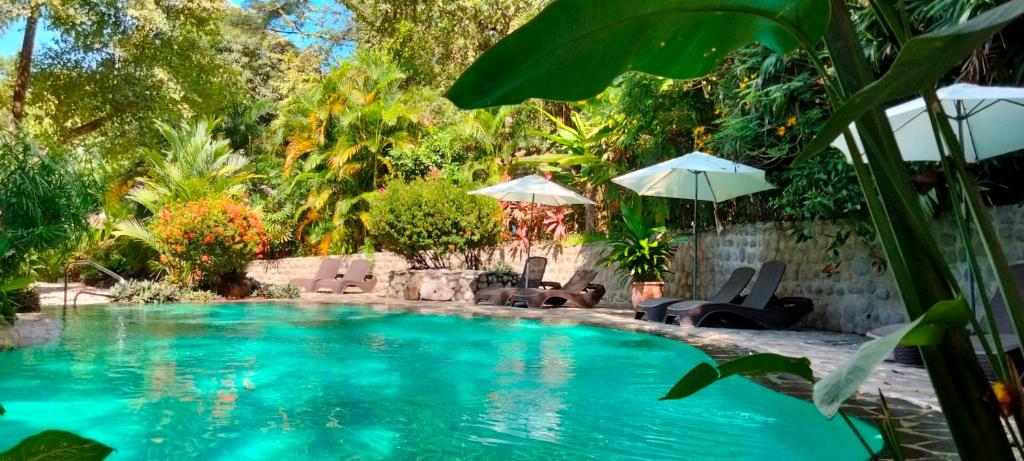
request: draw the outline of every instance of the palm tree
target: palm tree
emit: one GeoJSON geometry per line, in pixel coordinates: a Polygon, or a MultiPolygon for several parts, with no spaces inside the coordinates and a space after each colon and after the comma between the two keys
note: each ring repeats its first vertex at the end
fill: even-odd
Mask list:
{"type": "MultiPolygon", "coordinates": [[[[136,179],[139,184],[129,191],[126,198],[141,205],[154,214],[166,205],[176,201],[192,201],[218,195],[239,196],[245,192],[245,183],[255,176],[248,171],[249,159],[231,149],[229,141],[213,136],[217,121],[201,120],[191,124],[183,123],[177,129],[157,121],[157,126],[167,143],[161,150],[143,149],[143,155],[148,164],[147,174],[136,179]]],[[[118,222],[114,235],[135,238],[156,248],[155,240],[143,223],[135,218],[118,222]]]]}
{"type": "MultiPolygon", "coordinates": [[[[602,197],[605,188],[619,172],[614,156],[616,151],[610,147],[608,139],[613,133],[613,120],[601,114],[594,116],[585,116],[581,111],[573,111],[570,115],[571,125],[543,109],[538,109],[554,124],[555,132],[535,131],[531,132],[552,142],[552,153],[524,157],[521,162],[539,164],[542,169],[554,173],[570,172],[572,180],[578,186],[584,188],[586,194],[593,197],[602,197]]],[[[586,205],[585,223],[587,232],[593,232],[596,226],[596,211],[593,205],[586,205]]]]}
{"type": "Polygon", "coordinates": [[[284,175],[293,176],[291,188],[308,190],[304,205],[298,211],[299,231],[324,254],[334,242],[352,251],[365,237],[367,200],[393,172],[389,154],[394,150],[408,148],[419,138],[426,109],[438,98],[424,89],[404,87],[408,77],[382,54],[369,52],[358,52],[353,58],[341,64],[319,83],[287,101],[276,124],[286,137],[284,175]]]}

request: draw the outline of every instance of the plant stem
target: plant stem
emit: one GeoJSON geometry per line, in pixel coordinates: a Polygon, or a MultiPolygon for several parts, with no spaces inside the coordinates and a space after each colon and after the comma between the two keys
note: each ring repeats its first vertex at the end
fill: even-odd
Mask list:
{"type": "MultiPolygon", "coordinates": [[[[902,162],[892,129],[883,111],[876,107],[856,122],[869,159],[867,171],[859,172],[868,176],[860,179],[862,185],[877,187],[883,210],[872,210],[873,219],[882,236],[891,232],[893,241],[883,243],[908,314],[912,318],[917,318],[937,302],[956,298],[958,287],[924,219],[915,195],[909,186],[908,175],[902,162]]],[[[938,345],[920,348],[937,395],[962,459],[1010,459],[1013,455],[995,407],[985,400],[991,391],[965,330],[950,329],[938,345]]],[[[825,39],[841,85],[847,94],[853,94],[875,80],[855,33],[845,0],[831,0],[832,18],[825,39]]]]}

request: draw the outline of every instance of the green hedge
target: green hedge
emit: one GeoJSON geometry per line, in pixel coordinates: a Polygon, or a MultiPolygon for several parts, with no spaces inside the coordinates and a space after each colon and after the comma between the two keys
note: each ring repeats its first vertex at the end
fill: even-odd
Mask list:
{"type": "Polygon", "coordinates": [[[502,210],[493,198],[470,195],[463,188],[445,179],[426,180],[419,179],[407,182],[399,180],[392,182],[371,204],[370,215],[371,229],[374,237],[382,248],[402,256],[416,268],[446,268],[459,267],[479,270],[485,257],[502,239],[502,210]]]}

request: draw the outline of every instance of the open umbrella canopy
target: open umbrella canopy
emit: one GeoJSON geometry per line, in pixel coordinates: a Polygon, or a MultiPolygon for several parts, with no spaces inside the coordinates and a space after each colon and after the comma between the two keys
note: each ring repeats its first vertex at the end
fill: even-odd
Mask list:
{"type": "Polygon", "coordinates": [[[765,178],[765,174],[762,170],[720,158],[701,152],[692,153],[614,178],[613,182],[633,190],[642,195],[690,199],[718,202],[774,188],[765,178]]]}
{"type": "MultiPolygon", "coordinates": [[[[949,118],[949,123],[960,139],[967,162],[975,162],[1024,148],[1024,130],[1012,128],[1024,126],[1024,88],[1006,87],[987,87],[968,84],[955,84],[940,89],[936,92],[949,118]]],[[[918,98],[885,110],[893,129],[904,161],[940,161],[940,151],[931,127],[924,100],[918,98]]],[[[850,160],[850,149],[841,135],[832,144],[850,160]]],[[[864,152],[855,126],[851,123],[850,127],[860,151],[864,152]]]]}
{"type": "Polygon", "coordinates": [[[537,175],[528,176],[469,192],[471,194],[489,196],[502,201],[514,201],[550,205],[561,206],[581,204],[586,205],[595,205],[593,201],[571,190],[537,175]]]}
{"type": "MultiPolygon", "coordinates": [[[[698,238],[697,217],[698,210],[697,201],[705,201],[718,202],[774,188],[765,178],[765,174],[762,170],[713,156],[702,152],[696,151],[613,179],[611,181],[633,190],[641,195],[688,199],[694,200],[693,244],[696,248],[698,238]]],[[[692,271],[691,292],[693,299],[697,299],[698,287],[698,268],[697,251],[692,253],[692,271]]]]}

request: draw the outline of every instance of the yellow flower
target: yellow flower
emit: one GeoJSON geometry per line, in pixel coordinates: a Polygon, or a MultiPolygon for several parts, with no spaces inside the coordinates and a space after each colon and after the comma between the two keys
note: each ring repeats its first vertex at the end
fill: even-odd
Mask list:
{"type": "Polygon", "coordinates": [[[1017,393],[1007,385],[1001,382],[993,382],[991,385],[994,395],[1004,415],[1010,415],[1015,413],[1019,407],[1020,404],[1017,393]]]}
{"type": "Polygon", "coordinates": [[[786,127],[785,126],[781,126],[777,128],[776,131],[777,136],[782,137],[785,135],[786,131],[786,127]]]}
{"type": "Polygon", "coordinates": [[[794,116],[792,116],[788,118],[785,125],[788,127],[794,126],[796,123],[796,117],[794,116]]]}

